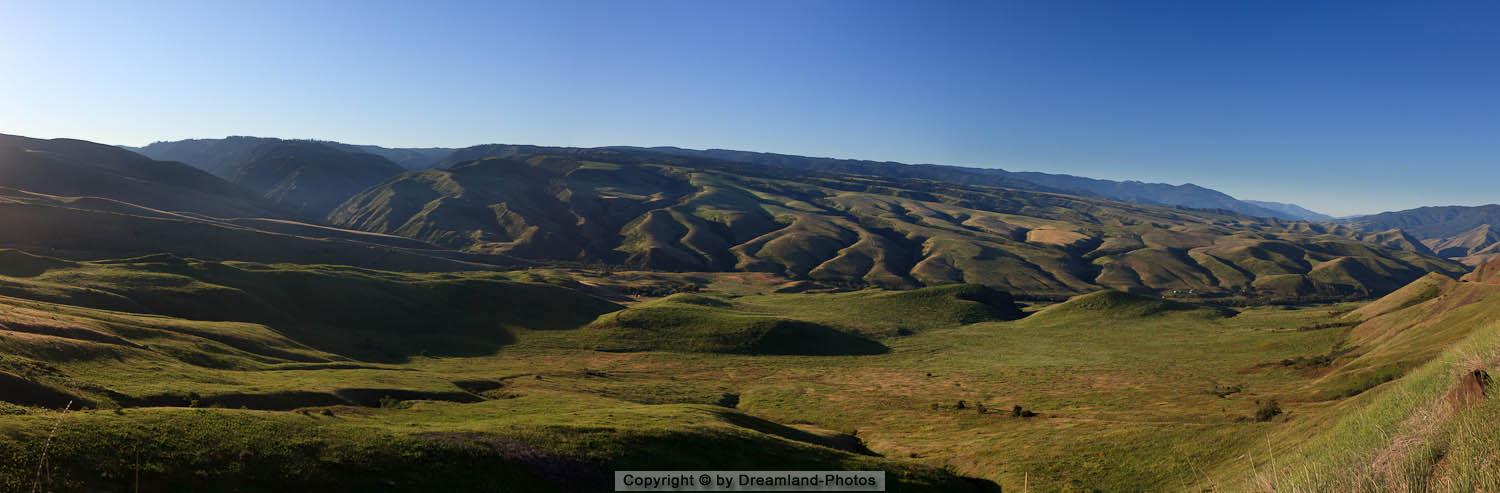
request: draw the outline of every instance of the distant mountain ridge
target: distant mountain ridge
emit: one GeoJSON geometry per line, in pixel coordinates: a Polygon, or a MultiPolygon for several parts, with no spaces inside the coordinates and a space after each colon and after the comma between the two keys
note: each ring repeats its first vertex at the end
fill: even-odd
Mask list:
{"type": "Polygon", "coordinates": [[[1218,191],[1192,184],[1176,185],[1135,181],[1116,181],[1038,172],[1016,172],[993,168],[976,168],[950,165],[918,164],[801,156],[784,154],[718,149],[697,150],[674,147],[650,147],[653,151],[687,156],[704,157],[787,168],[875,175],[892,178],[914,178],[938,180],[964,184],[978,184],[1036,191],[1050,191],[1143,204],[1171,206],[1210,210],[1224,210],[1248,216],[1297,220],[1311,220],[1306,210],[1298,206],[1291,206],[1306,212],[1295,212],[1283,207],[1267,207],[1238,199],[1218,191]]]}
{"type": "Polygon", "coordinates": [[[1493,204],[1478,206],[1434,206],[1362,216],[1341,221],[1347,224],[1366,229],[1383,229],[1400,228],[1422,239],[1430,239],[1458,235],[1483,225],[1500,225],[1500,205],[1493,204]]]}
{"type": "MultiPolygon", "coordinates": [[[[818,157],[722,149],[699,150],[668,146],[658,147],[612,146],[597,149],[637,149],[666,154],[818,172],[865,175],[896,179],[932,180],[964,185],[979,185],[1103,198],[1133,203],[1210,210],[1222,210],[1249,216],[1290,220],[1322,221],[1333,218],[1293,204],[1242,200],[1218,191],[1193,184],[1174,185],[1136,181],[1114,181],[1059,174],[1008,171],[1001,169],[818,157]]],[[[522,153],[533,153],[543,149],[559,150],[567,148],[528,145],[486,144],[462,148],[389,148],[371,145],[355,145],[329,141],[301,140],[325,145],[352,153],[363,153],[381,156],[408,170],[444,168],[483,157],[500,157],[522,153]]],[[[248,159],[255,146],[282,139],[237,136],[220,139],[198,139],[170,142],[157,142],[144,147],[131,149],[156,159],[182,161],[225,177],[224,168],[248,159]]]]}
{"type": "Polygon", "coordinates": [[[1332,216],[1307,209],[1296,204],[1266,201],[1246,200],[1241,201],[1260,207],[1285,214],[1294,219],[1312,221],[1329,221],[1337,219],[1332,216]]]}
{"type": "Polygon", "coordinates": [[[1479,206],[1446,206],[1424,207],[1409,210],[1388,212],[1342,220],[1341,223],[1350,227],[1367,231],[1382,229],[1400,229],[1414,236],[1440,256],[1455,259],[1469,266],[1477,266],[1500,257],[1500,205],[1491,204],[1479,206]]]}
{"type": "Polygon", "coordinates": [[[347,152],[371,154],[385,158],[405,169],[425,169],[437,166],[439,162],[457,150],[453,148],[390,148],[373,145],[360,145],[312,139],[286,139],[266,137],[237,136],[213,139],[191,139],[175,141],[158,141],[142,147],[120,146],[126,149],[157,159],[183,162],[217,174],[232,165],[247,160],[258,146],[278,142],[302,142],[322,144],[347,152]]]}

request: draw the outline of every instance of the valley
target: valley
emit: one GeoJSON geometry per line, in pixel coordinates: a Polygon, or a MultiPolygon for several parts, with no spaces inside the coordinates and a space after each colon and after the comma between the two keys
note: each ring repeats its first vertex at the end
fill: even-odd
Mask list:
{"type": "Polygon", "coordinates": [[[382,491],[599,491],[616,470],[886,470],[894,491],[1160,491],[1488,490],[1500,487],[1491,421],[1500,411],[1485,382],[1464,377],[1500,364],[1500,296],[1493,263],[1472,267],[1489,241],[1467,215],[1433,231],[1374,219],[1302,220],[1126,201],[1022,181],[1023,172],[985,181],[962,169],[917,167],[882,176],[877,163],[824,161],[780,155],[770,164],[725,160],[733,154],[642,149],[515,146],[406,150],[272,139],[201,141],[172,150],[204,169],[88,142],[8,137],[0,157],[0,394],[0,490],[91,491],[382,491]]]}
{"type": "Polygon", "coordinates": [[[213,489],[231,484],[300,485],[335,491],[413,488],[437,477],[463,477],[471,488],[584,489],[613,469],[794,466],[889,470],[903,489],[984,490],[983,481],[1048,490],[1256,489],[1267,480],[1330,489],[1332,478],[1496,485],[1484,464],[1499,460],[1479,434],[1430,443],[1475,466],[1431,463],[1428,450],[1400,450],[1401,468],[1366,461],[1390,436],[1418,432],[1446,436],[1500,412],[1492,402],[1448,412],[1441,396],[1459,381],[1454,370],[1495,363],[1500,324],[1493,285],[1433,278],[1363,308],[1358,304],[1228,310],[1106,291],[1016,312],[1012,300],[976,286],[826,294],[682,294],[621,307],[547,285],[488,278],[379,275],[367,288],[395,293],[461,283],[467,296],[434,298],[404,321],[399,302],[368,320],[339,315],[339,307],[366,310],[370,299],[339,288],[293,295],[338,292],[338,298],[306,300],[317,312],[205,317],[154,301],[255,296],[253,274],[327,276],[334,283],[367,273],[246,265],[130,263],[74,266],[11,254],[4,265],[32,264],[6,272],[1,327],[7,395],[48,393],[26,404],[54,409],[8,407],[0,455],[15,458],[0,470],[0,484],[21,487],[33,479],[37,443],[56,425],[48,482],[69,488],[117,486],[140,470],[147,483],[170,489],[213,489]],[[647,314],[649,338],[626,336],[616,320],[635,312],[647,314]],[[79,289],[108,291],[90,300],[51,294],[63,278],[79,289]],[[1413,431],[1412,416],[1435,412],[1443,418],[1413,431]],[[140,455],[118,457],[107,443],[126,443],[140,455]],[[431,314],[442,305],[461,309],[452,320],[431,314]],[[713,445],[692,455],[652,453],[699,446],[713,445]],[[1358,475],[1319,473],[1315,466],[1363,471],[1358,475]],[[231,441],[205,433],[225,427],[237,429],[231,441]],[[1328,430],[1361,426],[1354,441],[1328,430]],[[475,475],[474,461],[505,465],[475,475]],[[374,348],[411,348],[408,354],[370,353],[374,348]],[[763,322],[732,333],[737,319],[763,322]],[[469,317],[492,321],[465,331],[469,317]],[[65,398],[84,410],[59,411],[65,398]],[[500,291],[481,295],[480,281],[500,291]]]}
{"type": "Polygon", "coordinates": [[[1500,179],[1499,2],[757,1],[0,2],[0,493],[590,493],[614,491],[877,491],[901,493],[1500,493],[1500,179]]]}

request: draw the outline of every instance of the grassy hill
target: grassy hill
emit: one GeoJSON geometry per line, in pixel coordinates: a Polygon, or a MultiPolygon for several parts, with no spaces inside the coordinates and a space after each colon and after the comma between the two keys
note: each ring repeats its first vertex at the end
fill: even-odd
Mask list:
{"type": "Polygon", "coordinates": [[[249,322],[270,325],[299,344],[351,358],[388,360],[416,355],[487,354],[510,338],[503,328],[512,326],[547,329],[573,328],[620,307],[568,289],[511,282],[501,274],[405,274],[327,265],[206,262],[165,255],[102,262],[66,263],[7,250],[0,261],[21,266],[7,269],[26,276],[0,280],[0,293],[17,297],[81,306],[202,320],[249,322]],[[36,265],[54,261],[43,271],[36,265]]]}
{"type": "Polygon", "coordinates": [[[981,285],[950,285],[905,291],[870,290],[835,294],[778,294],[729,298],[690,294],[677,294],[602,316],[584,331],[584,344],[606,351],[637,351],[656,350],[739,354],[855,355],[884,353],[888,349],[875,339],[911,335],[926,330],[994,320],[1013,320],[1023,316],[1009,295],[981,285]]]}
{"type": "Polygon", "coordinates": [[[1495,286],[1431,276],[1362,311],[1355,304],[1228,310],[1115,291],[1088,294],[1024,315],[1007,295],[979,285],[948,285],[915,290],[737,295],[712,291],[675,295],[623,307],[558,286],[511,281],[518,273],[413,274],[340,267],[207,261],[161,256],[110,261],[74,261],[0,250],[0,384],[9,403],[0,406],[0,485],[25,489],[40,481],[54,489],[119,489],[133,482],[138,467],[146,488],[220,491],[422,489],[436,484],[485,491],[599,490],[613,469],[872,469],[889,471],[899,490],[985,491],[989,488],[1061,490],[1255,489],[1266,482],[1339,489],[1386,469],[1375,457],[1387,453],[1456,485],[1488,485],[1494,440],[1482,426],[1492,400],[1439,416],[1437,431],[1406,428],[1461,382],[1455,369],[1492,368],[1495,286]],[[51,429],[57,429],[42,476],[36,468],[51,429]],[[1396,443],[1419,445],[1382,453],[1396,443]]]}
{"type": "Polygon", "coordinates": [[[234,186],[200,171],[82,142],[12,140],[9,182],[53,192],[0,187],[0,456],[0,491],[200,491],[601,491],[616,470],[884,470],[896,491],[1429,490],[1472,491],[1500,489],[1493,384],[1477,375],[1500,366],[1500,263],[1472,271],[1433,255],[1415,233],[1137,204],[989,184],[780,167],[635,150],[491,146],[455,151],[451,167],[408,172],[360,192],[332,212],[332,226],[269,216],[234,186]],[[1390,293],[1371,303],[1314,304],[1390,293]]]}
{"type": "Polygon", "coordinates": [[[349,197],[404,171],[401,167],[383,157],[365,153],[344,151],[322,143],[299,141],[282,141],[258,147],[249,159],[225,170],[223,175],[230,181],[262,194],[267,199],[302,216],[320,220],[349,197]]]}
{"type": "Polygon", "coordinates": [[[247,191],[209,174],[180,163],[153,160],[122,149],[89,142],[66,139],[43,140],[0,134],[0,187],[54,195],[109,199],[157,209],[229,217],[273,215],[277,213],[270,204],[260,200],[247,191]]]}
{"type": "Polygon", "coordinates": [[[1489,377],[1500,363],[1500,313],[1496,285],[1436,279],[1425,280],[1378,303],[1383,309],[1362,314],[1363,322],[1351,330],[1344,347],[1306,391],[1318,396],[1341,398],[1327,406],[1326,412],[1309,415],[1269,434],[1263,443],[1211,476],[1215,489],[1319,491],[1332,490],[1393,491],[1489,491],[1500,487],[1500,476],[1495,473],[1500,456],[1495,445],[1500,438],[1488,424],[1500,416],[1500,401],[1490,397],[1494,391],[1489,377]]]}
{"type": "MultiPolygon", "coordinates": [[[[180,161],[210,172],[256,193],[301,217],[321,220],[328,212],[353,195],[402,172],[406,169],[383,156],[355,146],[315,141],[246,137],[232,137],[223,139],[206,139],[156,143],[134,150],[152,158],[180,161]]],[[[397,155],[408,162],[420,161],[431,154],[414,151],[409,154],[397,155]]]]}
{"type": "Polygon", "coordinates": [[[1222,308],[1204,306],[1131,294],[1118,291],[1107,290],[1071,298],[1065,302],[1049,306],[1028,317],[1023,323],[1034,325],[1053,325],[1073,321],[1084,322],[1119,317],[1142,318],[1173,314],[1198,316],[1211,319],[1233,316],[1235,312],[1222,308]]]}
{"type": "Polygon", "coordinates": [[[765,420],[717,403],[723,395],[645,404],[648,388],[630,400],[593,392],[566,383],[589,374],[578,370],[531,372],[486,366],[549,359],[545,348],[507,349],[521,339],[576,338],[572,329],[617,305],[559,287],[509,281],[499,274],[406,274],[339,267],[210,262],[167,257],[95,262],[68,261],[0,250],[0,404],[0,486],[7,490],[127,489],[138,482],[149,490],[256,491],[319,489],[331,491],[429,491],[434,485],[476,491],[597,491],[616,469],[884,469],[897,490],[993,491],[986,481],[972,480],[932,466],[873,455],[849,434],[765,420]],[[427,366],[453,363],[470,370],[455,371],[427,366]],[[685,454],[676,452],[700,448],[713,452],[685,454]]]}
{"type": "Polygon", "coordinates": [[[429,245],[422,249],[409,244],[393,245],[384,237],[320,227],[294,227],[298,223],[283,221],[228,221],[189,214],[167,212],[104,199],[50,196],[0,188],[0,226],[10,233],[0,237],[0,248],[18,249],[50,257],[83,260],[135,257],[165,253],[186,257],[219,260],[239,260],[273,263],[337,264],[384,269],[410,271],[446,271],[491,269],[498,265],[516,265],[516,260],[497,256],[469,255],[439,250],[429,245]]]}
{"type": "Polygon", "coordinates": [[[1465,268],[1431,255],[1420,243],[1372,245],[1356,238],[1292,224],[1210,212],[1146,206],[1022,190],[854,175],[831,175],[621,149],[610,150],[493,146],[456,151],[455,158],[493,153],[499,156],[406,175],[359,194],[329,216],[334,223],[347,228],[404,236],[472,252],[498,253],[534,259],[602,262],[665,270],[766,272],[833,285],[903,288],[973,282],[1029,296],[1066,296],[1105,288],[1193,297],[1344,298],[1388,292],[1433,271],[1459,276],[1465,268]]]}

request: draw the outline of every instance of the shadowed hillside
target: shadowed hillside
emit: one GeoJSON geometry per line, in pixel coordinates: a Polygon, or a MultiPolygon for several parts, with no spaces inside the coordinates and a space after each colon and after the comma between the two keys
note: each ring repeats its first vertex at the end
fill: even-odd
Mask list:
{"type": "Polygon", "coordinates": [[[106,199],[50,196],[0,188],[0,227],[9,233],[0,236],[0,248],[11,248],[48,256],[79,260],[121,258],[167,253],[190,258],[319,264],[338,264],[403,271],[445,271],[493,269],[495,265],[513,265],[519,262],[505,257],[465,254],[442,250],[405,239],[399,242],[385,237],[279,220],[265,221],[226,221],[147,208],[106,199]]]}
{"type": "Polygon", "coordinates": [[[230,181],[262,194],[266,198],[302,216],[320,220],[347,198],[405,170],[384,158],[370,154],[342,151],[321,143],[294,141],[285,141],[258,147],[249,160],[228,168],[223,174],[230,181]]]}
{"type": "Polygon", "coordinates": [[[77,306],[199,320],[246,322],[268,325],[295,344],[344,358],[367,360],[396,360],[418,354],[445,355],[487,355],[512,338],[507,328],[569,329],[581,326],[602,313],[618,310],[619,306],[570,290],[552,286],[511,282],[498,274],[405,274],[331,266],[207,262],[165,255],[110,261],[72,263],[0,249],[0,291],[1,295],[77,306]]]}
{"type": "Polygon", "coordinates": [[[257,199],[249,192],[202,171],[180,163],[153,160],[119,148],[77,140],[63,139],[46,140],[4,135],[0,135],[0,186],[53,195],[106,198],[164,210],[188,212],[225,217],[260,216],[276,214],[270,205],[257,199]]]}
{"type": "MultiPolygon", "coordinates": [[[[255,192],[299,216],[320,220],[332,209],[351,196],[406,169],[390,160],[355,146],[314,141],[245,137],[155,143],[135,150],[152,158],[177,160],[208,171],[255,192]]],[[[416,153],[398,156],[424,165],[431,154],[416,153]]]]}

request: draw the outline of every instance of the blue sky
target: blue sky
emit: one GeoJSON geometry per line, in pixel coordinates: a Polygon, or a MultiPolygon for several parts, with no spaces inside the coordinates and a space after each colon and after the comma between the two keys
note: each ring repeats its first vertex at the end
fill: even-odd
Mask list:
{"type": "Polygon", "coordinates": [[[234,134],[317,138],[392,146],[459,146],[495,142],[564,145],[675,145],[1004,168],[1209,186],[1242,198],[1293,202],[1334,214],[1367,213],[1426,205],[1500,203],[1500,3],[1486,2],[1129,1],[935,2],[828,1],[404,2],[97,2],[0,0],[0,132],[43,137],[71,137],[121,144],[234,134]]]}

